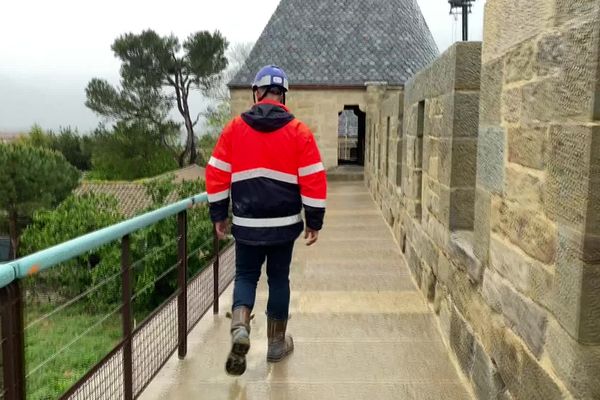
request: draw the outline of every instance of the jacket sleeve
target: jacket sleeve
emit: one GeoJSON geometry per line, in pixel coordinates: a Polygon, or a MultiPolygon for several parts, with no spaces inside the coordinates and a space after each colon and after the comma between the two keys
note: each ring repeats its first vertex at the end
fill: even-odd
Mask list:
{"type": "Polygon", "coordinates": [[[312,133],[307,127],[304,127],[304,131],[301,136],[298,175],[300,190],[305,213],[306,223],[307,227],[316,230],[321,230],[325,213],[327,188],[326,174],[316,142],[312,133]]]}
{"type": "Polygon", "coordinates": [[[210,210],[210,214],[212,222],[219,222],[227,219],[230,199],[231,177],[232,166],[231,163],[231,140],[233,123],[231,121],[224,129],[218,140],[211,157],[206,168],[206,188],[208,196],[210,210]]]}

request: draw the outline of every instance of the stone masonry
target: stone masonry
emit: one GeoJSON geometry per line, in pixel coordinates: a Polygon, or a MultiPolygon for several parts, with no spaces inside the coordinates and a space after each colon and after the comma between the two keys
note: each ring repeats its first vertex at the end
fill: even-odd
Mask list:
{"type": "Polygon", "coordinates": [[[488,0],[486,5],[484,43],[458,43],[406,83],[404,88],[387,88],[383,83],[366,86],[367,129],[365,177],[372,194],[392,229],[413,276],[439,318],[446,342],[479,399],[600,399],[600,0],[488,0]]]}

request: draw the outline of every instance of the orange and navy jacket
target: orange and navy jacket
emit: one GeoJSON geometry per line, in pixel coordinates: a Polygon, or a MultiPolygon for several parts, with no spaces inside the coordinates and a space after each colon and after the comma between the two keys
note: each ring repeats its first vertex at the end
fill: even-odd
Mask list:
{"type": "Polygon", "coordinates": [[[293,116],[285,105],[266,99],[253,106],[251,110],[235,118],[224,128],[206,168],[206,183],[210,207],[211,218],[214,223],[227,219],[230,197],[232,201],[233,224],[232,233],[238,242],[251,245],[267,245],[284,243],[295,240],[304,228],[301,212],[303,206],[307,227],[316,230],[321,230],[325,212],[327,187],[325,170],[313,135],[309,128],[293,116]]]}

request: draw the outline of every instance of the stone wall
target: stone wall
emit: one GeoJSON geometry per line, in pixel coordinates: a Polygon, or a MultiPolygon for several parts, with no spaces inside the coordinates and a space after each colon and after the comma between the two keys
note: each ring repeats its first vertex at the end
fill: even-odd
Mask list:
{"type": "Polygon", "coordinates": [[[382,85],[367,87],[367,159],[365,178],[393,231],[416,281],[439,316],[445,339],[479,399],[600,399],[600,0],[534,0],[522,3],[512,0],[487,0],[483,47],[476,43],[458,43],[406,84],[404,91],[390,91],[382,85]],[[396,130],[388,134],[388,121],[396,130]]]}
{"type": "MultiPolygon", "coordinates": [[[[287,104],[294,115],[309,126],[316,138],[326,168],[336,167],[338,163],[338,124],[339,112],[343,111],[345,106],[358,106],[362,111],[366,111],[367,94],[364,86],[353,89],[310,90],[294,88],[288,93],[287,104]]],[[[251,90],[247,89],[231,89],[231,103],[233,115],[237,115],[249,109],[253,102],[251,90]]]]}

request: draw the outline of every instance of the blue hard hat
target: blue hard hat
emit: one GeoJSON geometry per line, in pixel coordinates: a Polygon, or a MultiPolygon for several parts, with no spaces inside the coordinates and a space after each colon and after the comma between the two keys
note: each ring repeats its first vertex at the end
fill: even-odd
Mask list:
{"type": "Polygon", "coordinates": [[[285,72],[280,68],[274,65],[270,65],[262,68],[260,70],[257,74],[252,85],[253,90],[260,87],[277,86],[282,88],[286,91],[290,90],[289,89],[289,83],[288,78],[285,72]]]}

